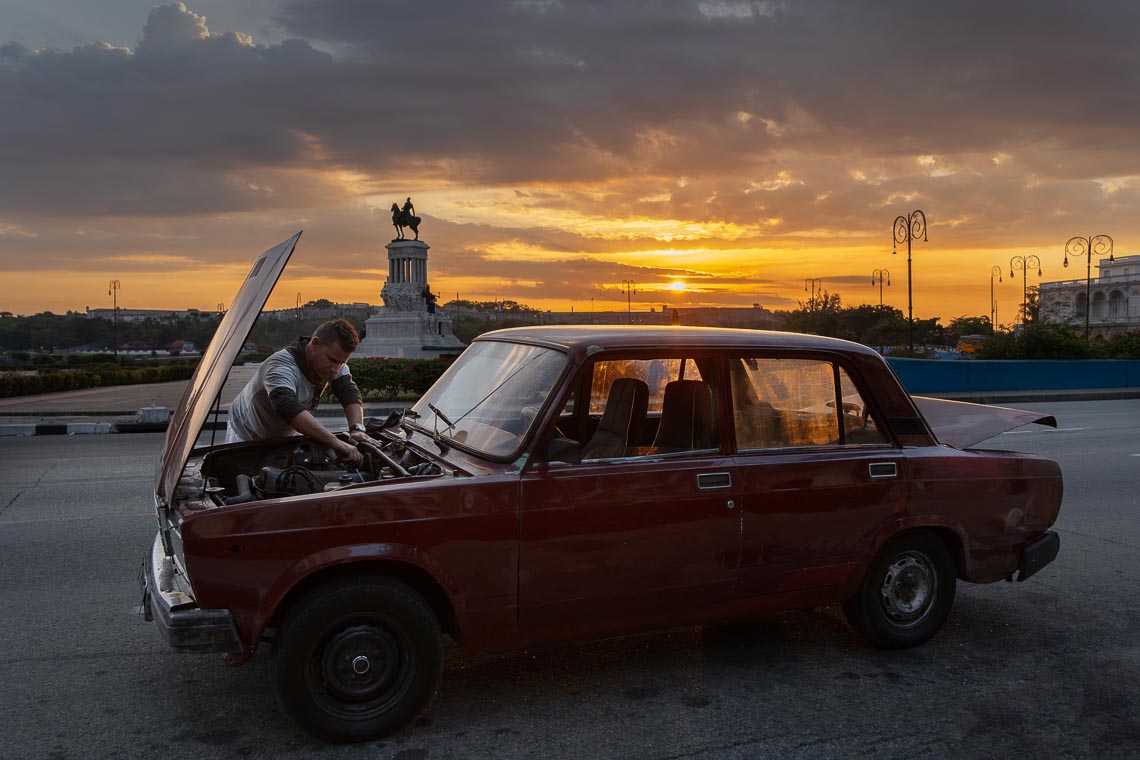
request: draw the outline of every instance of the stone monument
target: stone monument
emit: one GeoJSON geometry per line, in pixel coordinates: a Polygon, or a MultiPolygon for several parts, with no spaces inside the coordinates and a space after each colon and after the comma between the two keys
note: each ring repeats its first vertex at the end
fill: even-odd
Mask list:
{"type": "Polygon", "coordinates": [[[387,244],[388,274],[381,292],[384,305],[366,320],[364,328],[365,336],[353,355],[359,357],[432,358],[447,354],[458,354],[465,346],[453,335],[450,317],[437,308],[435,295],[431,293],[427,277],[428,245],[418,239],[419,218],[415,217],[417,240],[404,239],[401,228],[408,217],[401,218],[398,207],[393,203],[393,222],[397,227],[398,237],[387,244]]]}

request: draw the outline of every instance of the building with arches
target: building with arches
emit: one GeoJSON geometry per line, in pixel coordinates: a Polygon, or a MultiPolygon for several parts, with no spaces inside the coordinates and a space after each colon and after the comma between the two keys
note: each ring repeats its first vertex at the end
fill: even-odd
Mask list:
{"type": "Polygon", "coordinates": [[[1140,255],[1117,257],[1114,261],[1102,260],[1097,262],[1098,269],[1097,276],[1091,280],[1086,301],[1086,282],[1084,278],[1053,282],[1042,282],[1039,288],[1039,317],[1046,322],[1061,323],[1084,327],[1087,312],[1091,337],[1107,338],[1116,335],[1140,330],[1140,255]]]}

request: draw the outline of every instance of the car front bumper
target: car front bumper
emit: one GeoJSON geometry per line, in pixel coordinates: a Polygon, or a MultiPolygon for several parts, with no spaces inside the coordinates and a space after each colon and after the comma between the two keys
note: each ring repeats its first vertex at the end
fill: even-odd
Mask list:
{"type": "Polygon", "coordinates": [[[161,634],[171,648],[181,652],[238,652],[243,649],[232,613],[225,609],[199,609],[188,585],[173,569],[173,563],[162,546],[161,535],[157,535],[144,565],[140,577],[143,616],[146,620],[155,622],[161,634]]]}
{"type": "Polygon", "coordinates": [[[1059,551],[1060,541],[1058,532],[1053,531],[1047,531],[1043,537],[1026,546],[1019,567],[1017,581],[1022,582],[1040,570],[1055,559],[1059,551]]]}

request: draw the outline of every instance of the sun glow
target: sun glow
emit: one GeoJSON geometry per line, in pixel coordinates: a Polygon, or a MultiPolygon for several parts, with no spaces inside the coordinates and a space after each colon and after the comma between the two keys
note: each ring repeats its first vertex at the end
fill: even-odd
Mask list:
{"type": "Polygon", "coordinates": [[[676,292],[682,292],[686,290],[686,286],[685,282],[681,281],[672,281],[667,287],[668,290],[676,292]]]}

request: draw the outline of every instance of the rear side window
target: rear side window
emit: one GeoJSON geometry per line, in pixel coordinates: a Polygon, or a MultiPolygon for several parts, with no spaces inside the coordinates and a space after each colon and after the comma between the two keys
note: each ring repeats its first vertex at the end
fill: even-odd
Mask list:
{"type": "Polygon", "coordinates": [[[844,369],[829,361],[786,358],[740,358],[729,361],[737,449],[744,450],[793,448],[847,445],[883,444],[889,442],[875,424],[866,403],[844,369]]]}

